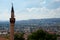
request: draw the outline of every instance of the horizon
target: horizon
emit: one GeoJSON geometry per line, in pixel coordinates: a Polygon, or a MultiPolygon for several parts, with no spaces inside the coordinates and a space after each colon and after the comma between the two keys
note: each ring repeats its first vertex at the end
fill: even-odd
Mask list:
{"type": "MultiPolygon", "coordinates": [[[[27,19],[25,20],[14,20],[17,21],[22,21],[33,20],[42,20],[40,19],[27,19]]],[[[9,22],[11,20],[0,20],[0,22],[9,22]]],[[[60,18],[41,18],[44,19],[60,19],[60,18]]]]}
{"type": "Polygon", "coordinates": [[[12,0],[14,1],[10,0],[0,0],[0,6],[1,4],[0,9],[0,21],[9,21],[11,14],[10,16],[11,12],[11,7],[13,2],[13,5],[15,13],[15,17],[17,21],[22,20],[36,19],[40,19],[51,18],[60,18],[60,0],[12,0]]]}

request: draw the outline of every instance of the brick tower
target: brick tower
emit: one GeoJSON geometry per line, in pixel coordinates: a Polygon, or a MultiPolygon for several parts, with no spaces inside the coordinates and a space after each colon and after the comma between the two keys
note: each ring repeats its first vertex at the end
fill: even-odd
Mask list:
{"type": "Polygon", "coordinates": [[[10,40],[14,40],[14,26],[15,22],[14,13],[13,3],[12,6],[11,13],[10,24],[10,40]]]}

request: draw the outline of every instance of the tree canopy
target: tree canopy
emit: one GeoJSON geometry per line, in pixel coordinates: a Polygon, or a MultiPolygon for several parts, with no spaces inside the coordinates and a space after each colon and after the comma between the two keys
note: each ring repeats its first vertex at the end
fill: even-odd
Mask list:
{"type": "Polygon", "coordinates": [[[20,34],[15,34],[14,36],[14,40],[24,40],[23,35],[23,33],[18,33],[20,34]]]}
{"type": "Polygon", "coordinates": [[[55,34],[51,34],[47,32],[42,30],[37,30],[39,31],[34,32],[30,35],[28,36],[28,40],[57,40],[57,35],[55,34]]]}

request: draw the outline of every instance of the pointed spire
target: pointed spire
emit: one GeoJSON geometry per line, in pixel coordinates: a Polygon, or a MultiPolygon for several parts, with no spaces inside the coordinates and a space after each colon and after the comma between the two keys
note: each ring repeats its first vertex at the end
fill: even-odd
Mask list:
{"type": "Polygon", "coordinates": [[[12,3],[11,14],[11,18],[14,18],[14,12],[13,3],[12,3]]]}
{"type": "Polygon", "coordinates": [[[12,7],[11,12],[14,12],[13,4],[12,2],[12,7]]]}

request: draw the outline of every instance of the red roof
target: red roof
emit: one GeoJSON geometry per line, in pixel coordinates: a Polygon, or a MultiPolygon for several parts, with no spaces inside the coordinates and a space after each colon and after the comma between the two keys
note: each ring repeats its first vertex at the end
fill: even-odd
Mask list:
{"type": "Polygon", "coordinates": [[[0,40],[8,40],[6,38],[0,37],[0,40]]]}

